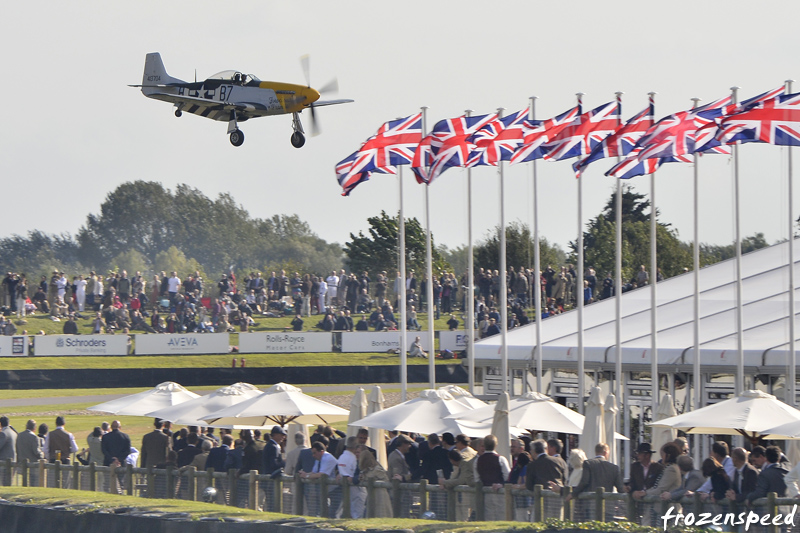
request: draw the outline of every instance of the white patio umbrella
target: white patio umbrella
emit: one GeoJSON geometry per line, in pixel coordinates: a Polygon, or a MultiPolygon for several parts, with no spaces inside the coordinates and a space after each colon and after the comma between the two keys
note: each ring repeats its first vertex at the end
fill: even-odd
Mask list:
{"type": "MultiPolygon", "coordinates": [[[[427,389],[422,391],[418,397],[375,413],[355,422],[359,426],[389,430],[415,432],[424,434],[449,432],[461,433],[463,428],[454,420],[445,420],[446,416],[471,409],[464,403],[457,400],[449,393],[440,389],[427,389]]],[[[480,401],[472,398],[471,402],[480,401]]]]}
{"type": "Polygon", "coordinates": [[[158,409],[176,405],[200,397],[177,383],[173,382],[163,382],[152,389],[99,404],[88,408],[88,410],[104,412],[117,415],[144,416],[148,413],[158,409]]]}
{"type": "Polygon", "coordinates": [[[438,390],[448,393],[457,401],[465,405],[471,409],[477,409],[486,406],[486,403],[476,398],[466,390],[456,385],[446,385],[438,388],[438,390]]]}
{"type": "Polygon", "coordinates": [[[772,435],[772,438],[795,439],[800,437],[800,420],[797,420],[785,423],[763,430],[768,434],[772,435]]]}
{"type": "MultiPolygon", "coordinates": [[[[261,394],[263,393],[253,385],[239,382],[233,385],[220,388],[210,394],[192,399],[173,406],[160,409],[148,413],[145,415],[179,424],[197,426],[208,426],[207,422],[201,420],[202,417],[261,394]]],[[[230,429],[243,429],[231,424],[230,429]]]]}
{"type": "MultiPolygon", "coordinates": [[[[652,429],[651,445],[653,450],[658,454],[664,444],[674,441],[677,436],[677,430],[670,427],[654,426],[650,429],[652,429]]],[[[677,415],[674,405],[673,398],[669,393],[663,395],[660,402],[654,418],[655,422],[661,421],[673,417],[677,415]]]]}
{"type": "Polygon", "coordinates": [[[604,416],[604,401],[601,395],[601,389],[596,386],[592,388],[585,410],[585,419],[583,429],[580,439],[580,447],[586,454],[588,458],[595,457],[595,446],[599,443],[606,443],[604,416]]]}
{"type": "Polygon", "coordinates": [[[509,462],[511,461],[510,450],[509,406],[509,397],[508,393],[504,391],[500,395],[494,407],[494,414],[491,432],[498,440],[498,444],[495,451],[501,456],[506,458],[509,462]]]}
{"type": "Polygon", "coordinates": [[[348,411],[332,404],[304,394],[301,389],[284,383],[277,383],[260,395],[203,417],[210,426],[225,426],[229,425],[246,426],[254,428],[262,428],[274,425],[286,426],[289,422],[313,424],[322,423],[328,424],[332,422],[345,421],[348,417],[348,411]]]}
{"type": "Polygon", "coordinates": [[[348,420],[347,433],[347,437],[356,436],[361,426],[352,425],[352,423],[363,418],[367,415],[367,399],[363,388],[358,387],[350,403],[350,410],[348,420]]]}
{"type": "Polygon", "coordinates": [[[779,400],[774,396],[755,390],[747,390],[730,399],[673,417],[650,423],[655,427],[668,427],[695,434],[712,434],[743,435],[753,441],[763,438],[767,439],[782,438],[782,436],[773,432],[774,428],[800,420],[800,411],[779,400]]]}
{"type": "MultiPolygon", "coordinates": [[[[378,463],[382,465],[384,468],[388,468],[388,462],[386,450],[385,434],[383,429],[377,428],[369,428],[369,437],[370,445],[376,450],[378,463]]],[[[382,411],[384,408],[385,399],[380,386],[376,385],[371,388],[368,398],[367,415],[382,411]]]]}
{"type": "MultiPolygon", "coordinates": [[[[617,403],[615,395],[613,393],[609,393],[604,402],[604,427],[606,436],[616,434],[616,418],[618,411],[617,403]]],[[[609,461],[617,465],[618,456],[617,452],[618,446],[616,442],[608,442],[609,448],[609,461]]]]}

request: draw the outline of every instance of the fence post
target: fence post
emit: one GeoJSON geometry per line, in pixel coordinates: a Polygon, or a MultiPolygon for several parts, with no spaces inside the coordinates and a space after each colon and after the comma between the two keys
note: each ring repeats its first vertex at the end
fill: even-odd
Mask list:
{"type": "Polygon", "coordinates": [[[47,487],[46,480],[46,459],[40,459],[37,466],[39,474],[38,479],[38,487],[47,487]]]}
{"type": "Polygon", "coordinates": [[[351,503],[351,493],[350,489],[351,483],[351,477],[342,477],[340,489],[342,493],[342,517],[348,519],[352,518],[351,503]]]}
{"type": "Polygon", "coordinates": [[[192,501],[196,501],[196,467],[192,466],[188,466],[186,470],[187,484],[187,494],[188,500],[192,501]]]}
{"type": "Polygon", "coordinates": [[[328,518],[329,514],[329,505],[328,501],[329,485],[329,479],[327,475],[324,475],[319,478],[320,482],[320,516],[324,518],[328,518]]]}
{"type": "Polygon", "coordinates": [[[303,483],[299,472],[296,472],[294,476],[293,500],[294,508],[294,514],[300,516],[304,514],[305,490],[305,486],[303,483]]]}
{"type": "Polygon", "coordinates": [[[767,493],[767,514],[772,517],[767,527],[767,533],[778,533],[780,528],[779,526],[773,523],[778,511],[778,508],[776,504],[777,493],[773,492],[767,493]]]}
{"type": "Polygon", "coordinates": [[[72,466],[72,479],[71,481],[72,489],[76,490],[80,490],[80,463],[77,461],[75,461],[72,466]]]}
{"type": "Polygon", "coordinates": [[[55,488],[63,488],[61,485],[61,461],[55,461],[54,466],[55,471],[54,472],[54,484],[55,488]]]}
{"type": "Polygon", "coordinates": [[[533,486],[533,504],[531,520],[533,522],[539,522],[543,521],[544,507],[544,499],[542,494],[543,486],[539,484],[533,486]]]}
{"type": "Polygon", "coordinates": [[[638,521],[638,501],[633,497],[632,492],[627,492],[626,512],[627,518],[630,522],[637,523],[638,521]]]}
{"type": "Polygon", "coordinates": [[[605,522],[605,509],[604,488],[599,486],[596,490],[595,501],[595,520],[601,522],[605,522]]]}
{"type": "MultiPolygon", "coordinates": [[[[401,518],[402,512],[402,501],[403,494],[400,485],[401,481],[398,479],[391,479],[392,487],[392,500],[393,514],[394,518],[401,518]]],[[[407,518],[406,516],[402,516],[402,518],[407,518]]]]}
{"type": "Polygon", "coordinates": [[[214,476],[214,471],[213,467],[209,468],[206,472],[207,481],[206,483],[206,487],[210,487],[217,488],[215,487],[214,476]]]}
{"type": "Polygon", "coordinates": [[[365,515],[366,518],[371,518],[375,516],[375,479],[368,479],[366,488],[367,490],[366,504],[365,515]]]}
{"type": "Polygon", "coordinates": [[[250,470],[249,474],[248,483],[248,508],[252,510],[258,510],[258,480],[257,478],[258,474],[258,470],[250,470]]]}
{"type": "Polygon", "coordinates": [[[13,483],[13,476],[12,461],[10,457],[5,460],[5,473],[4,478],[8,480],[8,484],[10,487],[13,483]]]}
{"type": "Polygon", "coordinates": [[[238,481],[237,470],[232,468],[228,470],[228,496],[227,501],[229,506],[237,506],[238,490],[238,481]]]}
{"type": "Polygon", "coordinates": [[[508,521],[514,521],[514,502],[512,485],[508,484],[504,484],[502,491],[503,490],[505,505],[505,519],[508,521]]]}
{"type": "Polygon", "coordinates": [[[133,496],[133,489],[134,485],[133,478],[133,465],[127,462],[125,467],[126,471],[124,483],[125,487],[124,487],[126,495],[133,496]]]}
{"type": "Polygon", "coordinates": [[[146,482],[147,498],[155,498],[155,480],[154,465],[150,464],[147,469],[146,478],[146,482]]]}
{"type": "Polygon", "coordinates": [[[274,479],[274,485],[273,496],[274,500],[273,511],[279,513],[283,513],[283,479],[281,474],[274,479]]]}
{"type": "MultiPolygon", "coordinates": [[[[570,497],[570,501],[565,500],[563,504],[564,508],[563,510],[564,520],[573,521],[574,499],[570,497]]],[[[566,486],[562,488],[562,493],[565,498],[572,495],[572,486],[566,486]]]]}
{"type": "Polygon", "coordinates": [[[456,521],[457,494],[455,491],[455,487],[446,487],[447,495],[447,521],[452,522],[456,521]]]}
{"type": "Polygon", "coordinates": [[[169,465],[166,470],[166,492],[167,490],[166,498],[171,499],[175,499],[175,466],[169,465]]]}
{"type": "Polygon", "coordinates": [[[423,514],[429,510],[429,504],[427,488],[427,479],[421,478],[419,482],[420,511],[420,516],[417,518],[422,518],[421,514],[423,514]]]}
{"type": "Polygon", "coordinates": [[[21,463],[21,471],[22,477],[21,482],[23,487],[27,487],[29,482],[28,476],[29,464],[28,458],[21,463]]]}
{"type": "Polygon", "coordinates": [[[477,483],[475,486],[475,499],[476,521],[485,521],[485,496],[482,483],[477,483]]]}

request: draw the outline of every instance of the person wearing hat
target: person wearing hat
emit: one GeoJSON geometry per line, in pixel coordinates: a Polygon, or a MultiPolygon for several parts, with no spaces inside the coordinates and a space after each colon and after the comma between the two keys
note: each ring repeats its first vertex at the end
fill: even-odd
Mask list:
{"type": "Polygon", "coordinates": [[[631,465],[630,480],[627,490],[630,492],[644,491],[654,487],[665,466],[651,460],[653,452],[650,443],[644,443],[640,443],[636,451],[638,460],[631,465]]]}
{"type": "MultiPolygon", "coordinates": [[[[270,439],[265,445],[262,452],[262,467],[261,472],[266,475],[273,476],[281,474],[285,464],[281,454],[282,446],[286,438],[286,432],[281,426],[275,425],[270,432],[270,439]]],[[[273,498],[274,483],[268,483],[264,485],[264,490],[266,498],[266,504],[264,510],[275,510],[273,498]]]]}

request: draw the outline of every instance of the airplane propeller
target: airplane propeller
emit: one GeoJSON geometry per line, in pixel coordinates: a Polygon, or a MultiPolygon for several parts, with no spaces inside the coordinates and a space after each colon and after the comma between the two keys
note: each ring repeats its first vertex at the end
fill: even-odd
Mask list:
{"type": "MultiPolygon", "coordinates": [[[[308,87],[311,88],[310,73],[310,56],[307,54],[300,57],[300,59],[306,82],[308,87]]],[[[318,90],[319,94],[334,93],[339,92],[338,79],[334,78],[318,90]]],[[[314,102],[310,104],[311,120],[311,131],[312,136],[316,136],[321,132],[316,118],[314,102]]]]}

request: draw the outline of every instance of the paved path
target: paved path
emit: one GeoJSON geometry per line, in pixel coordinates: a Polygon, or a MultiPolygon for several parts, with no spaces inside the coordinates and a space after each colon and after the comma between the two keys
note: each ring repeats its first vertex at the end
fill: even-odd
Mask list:
{"type": "MultiPolygon", "coordinates": [[[[124,396],[124,394],[108,394],[104,395],[64,396],[63,397],[55,396],[35,398],[8,399],[0,400],[0,410],[5,408],[25,406],[87,403],[98,404],[124,396]]],[[[352,385],[313,385],[302,387],[303,391],[307,393],[318,393],[341,392],[351,396],[359,386],[363,387],[367,393],[372,385],[352,385]]],[[[382,389],[400,389],[400,383],[394,383],[392,384],[381,384],[382,389]]],[[[409,384],[409,388],[414,388],[425,387],[427,384],[409,384]]],[[[210,394],[214,389],[201,391],[200,395],[210,394]]]]}

